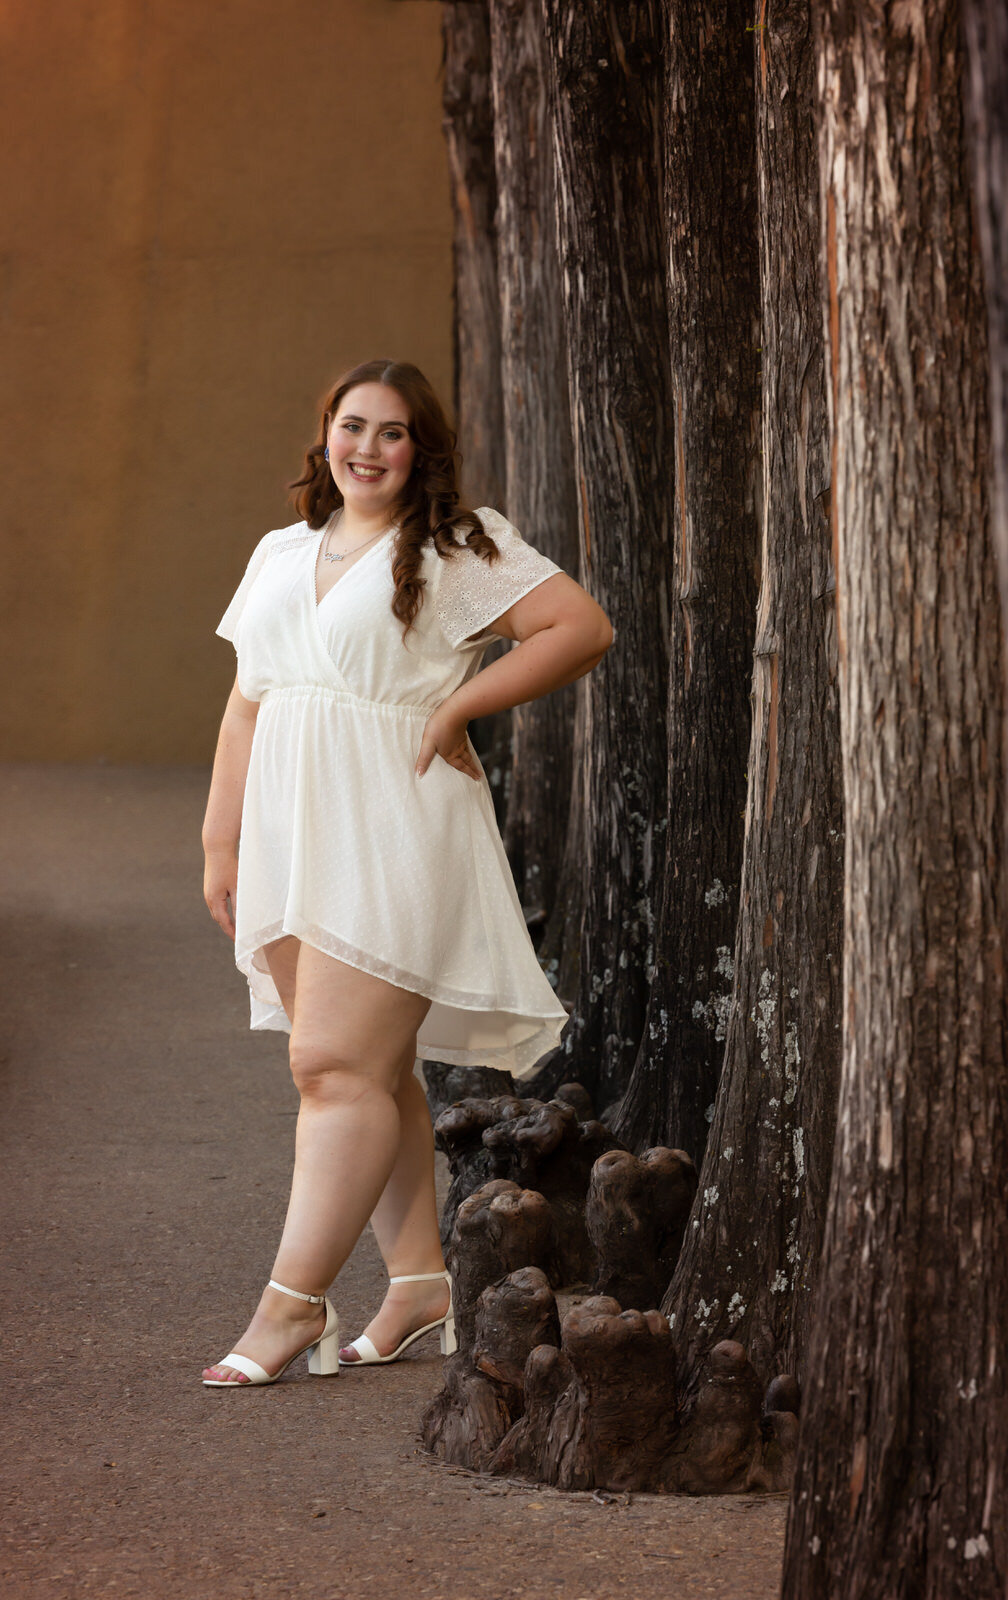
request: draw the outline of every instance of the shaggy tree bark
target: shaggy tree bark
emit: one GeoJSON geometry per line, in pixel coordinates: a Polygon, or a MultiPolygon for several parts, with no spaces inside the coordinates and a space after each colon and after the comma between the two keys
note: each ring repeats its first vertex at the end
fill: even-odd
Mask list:
{"type": "MultiPolygon", "coordinates": [[[[1008,3],[1004,0],[962,0],[967,57],[966,100],[970,130],[976,219],[984,266],[988,327],[991,408],[992,524],[998,556],[1003,627],[1008,638],[1008,3]]],[[[1005,811],[1005,841],[1008,849],[1008,806],[1005,811]]],[[[1008,712],[1006,708],[1005,744],[1008,751],[1008,712]]]]}
{"type": "MultiPolygon", "coordinates": [[[[491,67],[497,196],[496,234],[501,326],[501,372],[507,515],[533,544],[573,575],[578,573],[577,509],[566,369],[566,351],[556,239],[552,136],[546,93],[543,28],[540,7],[525,0],[490,0],[491,67]]],[[[552,909],[569,814],[575,691],[573,687],[514,710],[512,775],[507,808],[505,844],[530,926],[542,928],[552,909]]],[[[565,894],[584,883],[580,870],[565,894]]]]}
{"type": "Polygon", "coordinates": [[[762,579],[757,613],[742,889],[724,1067],[692,1221],[664,1309],[674,1315],[681,1379],[694,1384],[706,1352],[721,1339],[740,1339],[764,1383],[778,1369],[801,1373],[821,1248],[834,1140],[840,1054],[840,966],[842,951],[843,836],[835,618],[835,585],[828,518],[829,446],[820,283],[814,52],[810,0],[763,0],[755,50],[763,348],[763,488],[762,579]]]}
{"type": "Polygon", "coordinates": [[[653,901],[664,849],[666,769],[663,750],[667,688],[668,602],[673,462],[660,196],[663,23],[661,0],[638,0],[618,8],[598,0],[544,0],[558,192],[558,234],[568,338],[569,381],[579,502],[582,580],[605,608],[616,630],[616,646],[586,682],[586,737],[576,756],[585,799],[581,867],[587,886],[576,1008],[565,1037],[565,1076],[577,1076],[602,1104],[622,1090],[638,1047],[654,955],[653,901]]]}
{"type": "Polygon", "coordinates": [[[758,554],[757,538],[759,282],[758,269],[750,0],[670,0],[665,136],[669,311],[675,430],[675,526],[668,718],[669,771],[667,853],[647,1021],[634,1071],[615,1123],[621,1138],[634,1148],[663,1143],[684,1148],[700,1167],[721,1066],[740,879],[758,554]]]}
{"type": "Polygon", "coordinates": [[[444,46],[443,125],[449,160],[454,220],[455,368],[455,400],[459,446],[463,459],[464,495],[471,504],[503,505],[505,489],[499,298],[496,253],[495,211],[497,202],[490,79],[490,38],[486,0],[444,0],[442,21],[444,46]]]}
{"type": "Polygon", "coordinates": [[[1001,745],[1004,681],[994,556],[989,530],[986,317],[965,172],[958,7],[952,0],[888,7],[827,0],[817,9],[823,118],[820,151],[825,233],[846,845],[843,1064],[835,1163],[785,1558],[784,1596],[860,1600],[1003,1600],[1008,1580],[1006,1517],[1008,1282],[1008,1076],[1006,1069],[1005,948],[1008,908],[1001,824],[1005,787],[1001,745]]]}
{"type": "MultiPolygon", "coordinates": [[[[461,484],[463,504],[503,507],[505,490],[499,296],[495,218],[497,200],[490,76],[490,38],[487,0],[444,0],[442,16],[443,54],[443,127],[449,160],[454,227],[453,245],[454,321],[454,399],[459,448],[462,456],[461,484]]],[[[487,775],[499,827],[503,825],[511,771],[511,714],[499,713],[473,722],[470,733],[487,775]]],[[[485,658],[488,665],[504,647],[494,643],[485,658]]]]}

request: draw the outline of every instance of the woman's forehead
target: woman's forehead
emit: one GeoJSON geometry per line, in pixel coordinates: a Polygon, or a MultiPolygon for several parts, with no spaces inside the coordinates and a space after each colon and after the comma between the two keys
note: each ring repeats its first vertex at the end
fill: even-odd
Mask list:
{"type": "Polygon", "coordinates": [[[410,418],[409,406],[403,396],[391,386],[378,383],[359,384],[347,391],[339,405],[337,416],[353,415],[382,423],[397,423],[408,425],[410,418]]]}

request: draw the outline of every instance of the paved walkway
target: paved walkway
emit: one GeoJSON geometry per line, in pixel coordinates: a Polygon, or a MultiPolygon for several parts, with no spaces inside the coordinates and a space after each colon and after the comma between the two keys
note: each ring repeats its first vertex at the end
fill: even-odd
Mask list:
{"type": "MultiPolygon", "coordinates": [[[[202,1389],[199,1368],[236,1338],[266,1276],[282,1216],[296,1109],[279,1035],[249,1034],[245,993],[226,944],[201,906],[199,824],[208,775],[192,769],[0,768],[0,889],[3,895],[3,1343],[0,1590],[8,1600],[141,1595],[145,1600],[443,1596],[452,1600],[629,1595],[771,1600],[777,1595],[785,1505],[781,1499],[633,1497],[628,1504],[555,1494],[446,1469],[419,1452],[418,1417],[439,1383],[436,1340],[387,1370],[310,1381],[301,1362],[275,1388],[235,1394],[202,1389]]],[[[339,1279],[336,1299],[345,1331],[359,1332],[382,1292],[381,1262],[368,1234],[339,1279]]]]}

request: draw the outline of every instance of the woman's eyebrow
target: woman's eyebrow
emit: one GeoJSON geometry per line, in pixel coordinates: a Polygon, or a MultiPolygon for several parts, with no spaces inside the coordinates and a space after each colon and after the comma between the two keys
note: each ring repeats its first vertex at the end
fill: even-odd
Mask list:
{"type": "MultiPolygon", "coordinates": [[[[398,419],[390,419],[380,423],[379,426],[382,428],[393,426],[408,429],[408,424],[398,419]]],[[[367,419],[353,414],[342,415],[338,420],[351,420],[366,424],[367,419]]]]}

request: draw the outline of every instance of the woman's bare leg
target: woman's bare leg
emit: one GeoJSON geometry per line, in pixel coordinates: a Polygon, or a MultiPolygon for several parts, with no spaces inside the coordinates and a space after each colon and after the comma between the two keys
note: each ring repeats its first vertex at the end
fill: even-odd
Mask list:
{"type": "MultiPolygon", "coordinates": [[[[440,1240],[434,1184],[434,1146],[431,1119],[424,1090],[413,1072],[414,1060],[405,1060],[396,1100],[399,1112],[400,1138],[396,1159],[387,1183],[370,1219],[389,1276],[442,1272],[444,1263],[440,1240]]],[[[390,1354],[409,1332],[444,1315],[450,1299],[446,1283],[391,1284],[380,1310],[364,1330],[381,1355],[390,1354]]],[[[345,1361],[353,1361],[357,1354],[347,1346],[339,1352],[345,1361]]]]}
{"type": "MultiPolygon", "coordinates": [[[[271,1276],[289,1287],[313,1294],[323,1294],[349,1255],[388,1182],[400,1145],[400,1113],[396,1097],[405,1058],[415,1056],[415,1035],[429,1006],[428,1000],[354,969],[302,943],[297,951],[290,1050],[292,1074],[301,1095],[291,1193],[283,1234],[271,1276]]],[[[267,1288],[248,1329],[235,1349],[273,1373],[322,1327],[324,1312],[267,1288]]],[[[289,1004],[291,946],[285,941],[267,954],[285,1006],[289,1004]]],[[[206,1370],[205,1377],[244,1381],[235,1370],[218,1365],[206,1370]]]]}

